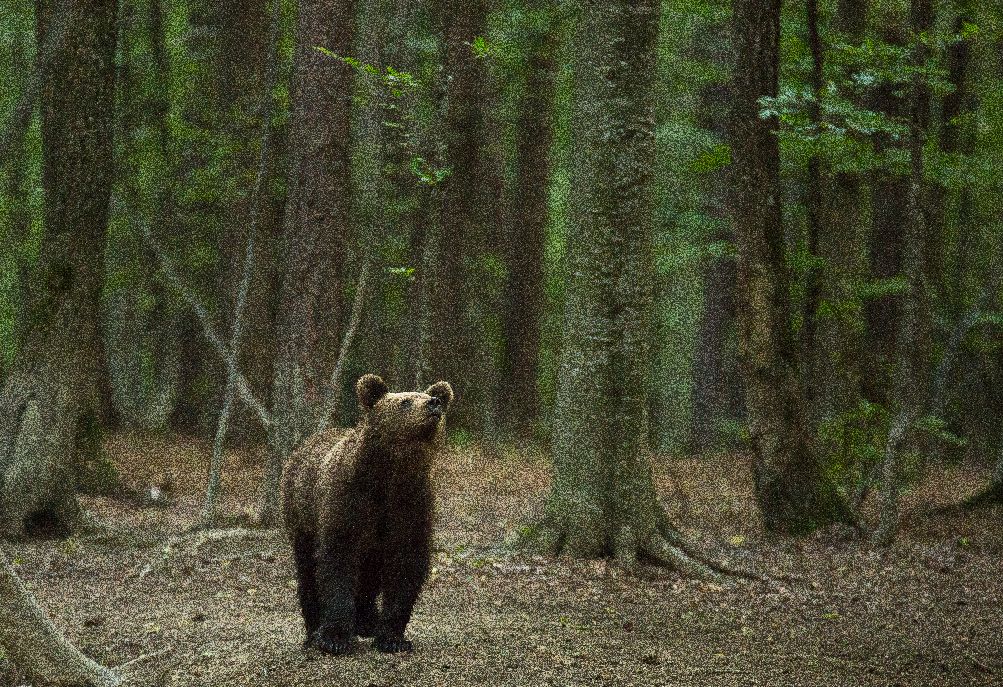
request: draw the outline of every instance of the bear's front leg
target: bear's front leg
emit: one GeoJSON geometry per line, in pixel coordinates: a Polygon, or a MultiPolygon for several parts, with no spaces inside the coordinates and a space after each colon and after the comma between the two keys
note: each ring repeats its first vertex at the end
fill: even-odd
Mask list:
{"type": "Polygon", "coordinates": [[[317,558],[317,583],[320,611],[320,624],[310,637],[310,644],[324,652],[332,654],[342,654],[350,652],[356,645],[355,632],[355,596],[358,579],[358,557],[352,553],[357,550],[347,533],[327,533],[322,536],[317,558]]]}
{"type": "Polygon", "coordinates": [[[405,638],[404,633],[412,614],[413,609],[428,572],[430,552],[430,541],[416,541],[410,550],[398,550],[393,560],[387,562],[384,571],[382,588],[383,602],[374,642],[374,647],[379,651],[386,653],[412,652],[413,643],[405,638]]]}
{"type": "Polygon", "coordinates": [[[373,550],[363,557],[357,584],[357,592],[355,602],[355,631],[359,637],[371,637],[375,636],[379,617],[376,603],[381,581],[382,556],[379,550],[373,550]]]}

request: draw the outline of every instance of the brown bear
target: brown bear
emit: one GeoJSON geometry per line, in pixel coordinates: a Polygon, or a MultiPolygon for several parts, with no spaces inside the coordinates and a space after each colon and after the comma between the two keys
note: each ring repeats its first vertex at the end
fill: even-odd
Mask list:
{"type": "Polygon", "coordinates": [[[430,480],[430,466],[444,437],[445,413],[454,397],[450,383],[439,381],[422,392],[390,393],[382,378],[369,373],[357,380],[356,391],[363,414],[357,425],[342,436],[338,429],[315,433],[294,451],[285,467],[282,482],[282,501],[286,532],[292,545],[298,580],[298,594],[307,634],[306,644],[332,654],[346,653],[354,647],[356,636],[374,637],[374,647],[383,652],[411,651],[413,645],[403,635],[429,568],[434,501],[430,480]]]}

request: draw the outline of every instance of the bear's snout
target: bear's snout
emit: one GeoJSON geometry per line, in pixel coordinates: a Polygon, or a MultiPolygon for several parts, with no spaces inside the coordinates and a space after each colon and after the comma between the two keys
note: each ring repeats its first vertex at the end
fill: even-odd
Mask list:
{"type": "Polygon", "coordinates": [[[438,421],[444,416],[444,411],[441,402],[434,398],[433,400],[428,402],[426,406],[426,411],[428,420],[433,422],[433,424],[438,424],[438,421]]]}

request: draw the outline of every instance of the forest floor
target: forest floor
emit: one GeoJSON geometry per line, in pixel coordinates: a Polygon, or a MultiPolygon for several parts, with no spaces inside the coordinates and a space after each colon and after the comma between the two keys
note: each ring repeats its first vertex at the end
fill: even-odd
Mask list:
{"type": "MultiPolygon", "coordinates": [[[[629,574],[611,563],[510,555],[499,544],[539,509],[549,485],[549,469],[542,454],[512,452],[490,459],[473,448],[451,451],[436,468],[440,505],[434,568],[409,627],[415,653],[389,656],[375,652],[366,639],[352,656],[332,657],[301,649],[302,628],[295,597],[293,570],[286,543],[278,531],[254,530],[222,539],[174,538],[198,520],[208,447],[188,439],[169,441],[118,435],[108,446],[127,482],[141,488],[163,473],[176,479],[171,505],[155,508],[121,500],[87,497],[84,504],[103,526],[96,534],[8,546],[19,572],[61,629],[88,654],[111,667],[142,658],[125,669],[137,685],[342,685],[386,687],[412,685],[994,685],[1003,682],[1003,512],[991,510],[969,515],[933,516],[927,510],[974,491],[985,476],[970,468],[933,471],[903,502],[903,534],[890,549],[877,549],[845,532],[825,532],[803,541],[767,538],[761,530],[749,490],[748,466],[734,455],[659,461],[655,476],[664,505],[684,532],[718,557],[789,580],[774,585],[742,581],[720,585],[686,579],[669,570],[648,567],[629,574]]],[[[242,525],[256,506],[261,467],[258,451],[233,451],[228,457],[223,505],[232,527],[242,525]]],[[[15,678],[0,669],[0,685],[15,678]]]]}

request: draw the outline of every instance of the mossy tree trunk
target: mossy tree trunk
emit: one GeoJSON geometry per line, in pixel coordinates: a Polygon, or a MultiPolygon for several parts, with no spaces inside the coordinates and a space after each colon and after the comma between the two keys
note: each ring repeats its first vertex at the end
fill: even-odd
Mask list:
{"type": "MultiPolygon", "coordinates": [[[[826,169],[822,180],[824,192],[819,211],[819,221],[824,229],[818,236],[818,249],[822,262],[819,290],[820,302],[834,305],[838,311],[851,314],[853,305],[858,302],[857,290],[866,269],[860,250],[865,214],[863,175],[855,171],[826,169]]],[[[818,317],[817,309],[814,314],[818,319],[816,325],[814,358],[811,362],[811,376],[804,381],[826,392],[816,395],[814,409],[817,418],[824,422],[853,409],[859,401],[861,385],[861,361],[864,357],[860,323],[856,315],[818,317]]],[[[858,45],[864,38],[869,7],[868,0],[839,0],[834,25],[849,44],[858,45]]]]}
{"type": "Polygon", "coordinates": [[[45,45],[44,34],[58,23],[66,22],[64,41],[55,45],[42,81],[41,112],[43,147],[43,185],[46,198],[41,259],[31,278],[26,300],[23,349],[0,394],[0,535],[22,536],[27,520],[42,515],[64,529],[75,525],[79,512],[74,489],[80,477],[102,463],[97,418],[100,406],[98,396],[102,356],[98,325],[98,300],[103,281],[104,245],[112,180],[112,146],[116,1],[74,2],[55,11],[54,2],[40,2],[37,7],[39,45],[45,45]]]}
{"type": "Polygon", "coordinates": [[[573,127],[577,156],[572,175],[579,196],[567,239],[566,296],[552,455],[554,479],[543,520],[526,532],[525,545],[585,557],[613,555],[628,565],[643,555],[710,577],[714,573],[678,549],[679,538],[659,503],[653,483],[648,440],[649,330],[652,314],[654,120],[652,90],[660,6],[653,0],[585,3],[571,20],[574,61],[573,127]]]}
{"type": "MultiPolygon", "coordinates": [[[[874,537],[877,543],[887,545],[895,538],[899,524],[899,480],[901,448],[914,424],[927,409],[929,398],[929,336],[927,312],[927,267],[929,230],[924,205],[926,187],[924,150],[929,109],[929,92],[922,78],[914,77],[908,101],[910,174],[908,178],[907,213],[904,220],[901,276],[908,287],[900,299],[894,354],[891,404],[895,411],[886,442],[881,472],[881,515],[874,537]]],[[[911,7],[911,28],[915,36],[930,29],[934,20],[930,0],[913,0],[911,7]]],[[[923,65],[928,57],[925,49],[914,45],[912,60],[915,67],[923,65]]]]}
{"type": "MultiPolygon", "coordinates": [[[[515,179],[504,200],[504,247],[508,272],[504,288],[503,335],[504,347],[498,393],[505,431],[520,439],[531,438],[534,419],[539,415],[538,366],[544,294],[544,255],[549,212],[550,155],[553,139],[552,111],[557,77],[554,63],[558,32],[549,27],[533,37],[529,55],[525,87],[516,124],[515,179]]],[[[553,8],[546,2],[540,5],[552,12],[553,8]]]]}
{"type": "Polygon", "coordinates": [[[461,401],[450,415],[452,427],[471,427],[478,422],[478,405],[483,407],[485,400],[484,372],[471,361],[480,362],[479,352],[486,342],[479,342],[471,323],[471,310],[483,293],[482,285],[474,282],[471,260],[475,256],[483,220],[489,210],[485,137],[484,101],[488,96],[485,80],[486,64],[475,55],[472,45],[477,37],[484,35],[488,4],[483,0],[471,0],[461,3],[437,0],[429,4],[443,35],[444,100],[441,105],[441,123],[444,163],[451,171],[431,195],[429,211],[438,215],[429,219],[423,259],[424,319],[423,363],[419,365],[419,387],[438,379],[449,379],[461,401]]]}
{"type": "MultiPolygon", "coordinates": [[[[744,402],[736,350],[733,344],[736,318],[736,261],[733,255],[708,256],[703,271],[703,306],[697,327],[692,376],[692,408],[690,446],[695,453],[718,450],[727,442],[727,424],[742,421],[744,402]]],[[[696,118],[697,125],[711,132],[722,141],[726,138],[730,97],[730,86],[725,80],[713,80],[700,89],[696,118]]],[[[722,168],[710,173],[704,187],[706,202],[704,212],[715,220],[717,227],[709,238],[714,242],[733,242],[734,236],[726,217],[727,168],[722,168]]],[[[725,73],[730,70],[728,23],[723,21],[713,24],[713,31],[696,43],[696,57],[712,63],[725,73]]]]}
{"type": "MultiPolygon", "coordinates": [[[[231,203],[230,218],[226,221],[222,252],[231,268],[220,272],[222,294],[226,294],[221,325],[233,325],[244,274],[237,266],[244,264],[247,244],[254,243],[254,257],[246,298],[245,336],[246,344],[239,353],[239,366],[257,393],[267,402],[275,360],[275,314],[279,279],[277,259],[282,226],[281,202],[272,191],[272,180],[281,169],[276,163],[276,144],[282,137],[272,122],[275,109],[272,104],[277,77],[273,76],[277,46],[273,2],[269,0],[246,1],[242,3],[219,3],[224,38],[219,63],[222,84],[219,90],[230,108],[229,127],[239,153],[240,178],[251,180],[242,197],[231,203]]],[[[264,439],[264,432],[253,411],[239,403],[232,409],[232,440],[246,442],[264,439]]]]}
{"type": "Polygon", "coordinates": [[[276,425],[270,434],[271,454],[265,480],[262,520],[271,524],[278,516],[278,491],[282,461],[292,449],[318,426],[331,392],[328,382],[336,359],[347,309],[343,307],[351,204],[350,154],[351,105],[354,80],[351,67],[316,50],[316,45],[340,55],[351,55],[354,48],[356,4],[353,0],[330,2],[300,1],[294,64],[290,144],[289,190],[283,233],[284,266],[276,322],[279,338],[272,391],[272,406],[276,425]]]}
{"type": "Polygon", "coordinates": [[[811,427],[807,422],[799,377],[798,343],[791,329],[790,274],[786,264],[780,176],[780,155],[776,120],[761,118],[759,99],[777,94],[779,59],[781,0],[735,0],[733,21],[736,59],[731,128],[732,164],[732,186],[731,209],[738,251],[738,308],[739,340],[752,449],[754,453],[755,495],[767,530],[788,533],[804,533],[832,521],[849,519],[848,510],[833,483],[826,477],[819,460],[811,427]]]}

